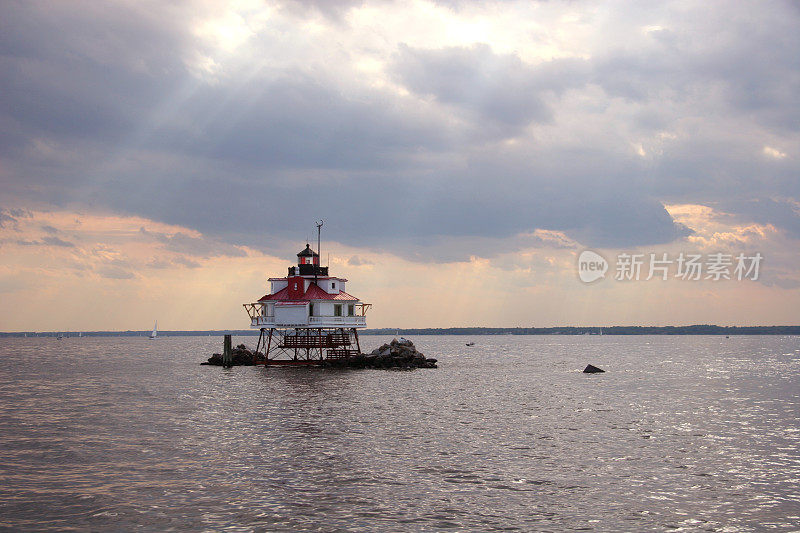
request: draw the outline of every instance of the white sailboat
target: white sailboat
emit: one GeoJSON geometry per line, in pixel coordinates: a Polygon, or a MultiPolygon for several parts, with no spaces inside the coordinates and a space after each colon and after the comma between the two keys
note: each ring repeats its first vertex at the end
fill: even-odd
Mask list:
{"type": "Polygon", "coordinates": [[[152,332],[149,337],[151,339],[156,339],[158,334],[157,329],[157,321],[155,321],[154,327],[152,332]]]}

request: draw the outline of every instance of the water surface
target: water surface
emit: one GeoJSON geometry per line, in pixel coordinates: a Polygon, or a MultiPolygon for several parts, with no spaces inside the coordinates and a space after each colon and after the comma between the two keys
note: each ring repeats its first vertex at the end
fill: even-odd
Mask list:
{"type": "MultiPolygon", "coordinates": [[[[0,339],[0,528],[21,529],[129,530],[134,529],[370,531],[513,530],[629,530],[792,531],[800,528],[800,337],[535,336],[420,336],[412,339],[426,355],[440,359],[440,369],[410,371],[208,367],[197,364],[222,347],[222,338],[196,337],[134,338],[0,339]],[[587,375],[580,372],[588,362],[606,369],[606,374],[587,375]]],[[[371,349],[390,339],[366,336],[361,344],[371,349]]],[[[255,343],[251,336],[233,342],[255,343]]]]}

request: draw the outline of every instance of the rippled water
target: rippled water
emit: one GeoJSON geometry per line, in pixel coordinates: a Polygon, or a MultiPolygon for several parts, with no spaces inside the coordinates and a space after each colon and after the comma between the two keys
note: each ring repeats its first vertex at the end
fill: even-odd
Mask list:
{"type": "MultiPolygon", "coordinates": [[[[567,530],[798,530],[800,522],[800,337],[712,337],[520,336],[414,337],[419,349],[440,360],[440,369],[407,371],[235,368],[227,370],[197,364],[222,346],[221,337],[126,338],[0,339],[0,527],[13,529],[146,530],[184,529],[203,530],[567,530]],[[579,372],[589,361],[609,371],[591,376],[579,372]]],[[[389,339],[369,336],[361,344],[371,348],[389,339]]],[[[253,344],[254,338],[233,339],[253,344]]]]}

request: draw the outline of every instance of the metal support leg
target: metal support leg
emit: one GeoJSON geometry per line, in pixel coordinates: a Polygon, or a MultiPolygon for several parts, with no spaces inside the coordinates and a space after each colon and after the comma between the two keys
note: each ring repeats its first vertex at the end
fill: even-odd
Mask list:
{"type": "Polygon", "coordinates": [[[357,331],[354,327],[352,330],[352,331],[355,338],[357,349],[358,356],[359,355],[361,355],[361,352],[359,340],[357,331]]]}
{"type": "Polygon", "coordinates": [[[265,355],[265,366],[268,364],[269,360],[269,356],[271,347],[271,343],[273,334],[273,329],[271,328],[269,332],[269,334],[265,355]]]}

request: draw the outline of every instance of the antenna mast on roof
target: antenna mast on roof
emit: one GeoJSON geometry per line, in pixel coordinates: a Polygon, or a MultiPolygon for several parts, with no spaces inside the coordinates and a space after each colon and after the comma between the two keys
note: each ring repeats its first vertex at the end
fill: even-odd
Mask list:
{"type": "Polygon", "coordinates": [[[320,268],[321,252],[321,228],[325,222],[321,218],[316,224],[318,231],[318,247],[317,251],[318,257],[317,265],[314,267],[315,277],[315,285],[318,285],[318,273],[320,268]]]}

